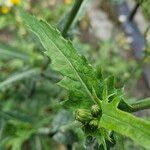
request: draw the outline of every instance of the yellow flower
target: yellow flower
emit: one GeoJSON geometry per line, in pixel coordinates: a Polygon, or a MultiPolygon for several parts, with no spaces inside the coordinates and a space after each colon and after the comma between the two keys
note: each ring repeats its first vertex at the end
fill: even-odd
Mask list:
{"type": "Polygon", "coordinates": [[[2,6],[1,9],[0,9],[2,14],[8,14],[10,10],[10,8],[6,6],[2,6]]]}
{"type": "Polygon", "coordinates": [[[65,3],[69,5],[71,4],[73,0],[65,0],[65,3]]]}
{"type": "Polygon", "coordinates": [[[19,5],[21,0],[10,0],[10,2],[14,5],[19,5]]]}

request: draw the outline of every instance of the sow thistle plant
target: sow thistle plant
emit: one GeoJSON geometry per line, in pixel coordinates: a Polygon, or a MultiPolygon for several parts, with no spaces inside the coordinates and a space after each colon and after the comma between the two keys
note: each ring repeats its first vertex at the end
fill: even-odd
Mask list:
{"type": "Polygon", "coordinates": [[[55,28],[48,24],[42,20],[39,20],[20,9],[20,14],[23,21],[28,27],[29,29],[37,35],[40,40],[46,51],[47,56],[51,58],[52,62],[51,66],[55,70],[59,72],[63,75],[63,79],[57,84],[68,90],[68,99],[63,102],[65,106],[71,109],[75,116],[74,115],[75,120],[81,123],[80,126],[84,131],[86,136],[91,136],[97,139],[98,143],[103,145],[105,149],[107,149],[106,140],[111,142],[113,140],[111,138],[113,133],[120,134],[128,137],[144,147],[150,150],[150,122],[146,120],[136,117],[130,113],[143,108],[149,107],[149,99],[145,100],[144,103],[146,107],[141,107],[141,105],[129,105],[125,100],[124,95],[123,88],[115,88],[115,78],[112,76],[104,78],[100,70],[92,67],[88,62],[84,56],[80,55],[69,40],[64,39],[59,31],[55,28]]]}
{"type": "Polygon", "coordinates": [[[21,0],[0,0],[0,12],[3,14],[8,14],[12,8],[13,6],[18,5],[20,4],[21,0]]]}

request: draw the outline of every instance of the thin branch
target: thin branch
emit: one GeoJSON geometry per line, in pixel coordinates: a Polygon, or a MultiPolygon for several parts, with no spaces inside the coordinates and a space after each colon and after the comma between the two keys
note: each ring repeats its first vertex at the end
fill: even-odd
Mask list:
{"type": "Polygon", "coordinates": [[[133,108],[132,112],[136,112],[137,111],[146,109],[150,109],[150,97],[146,98],[142,100],[136,101],[138,102],[131,103],[131,105],[133,108]]]}
{"type": "Polygon", "coordinates": [[[135,15],[137,12],[137,11],[143,2],[145,0],[139,0],[136,4],[131,12],[128,17],[128,20],[131,21],[133,20],[135,15]]]}
{"type": "Polygon", "coordinates": [[[83,1],[84,0],[76,0],[73,7],[72,8],[70,13],[67,19],[67,22],[66,22],[62,31],[62,36],[65,37],[67,36],[67,33],[73,22],[78,12],[83,1]]]}

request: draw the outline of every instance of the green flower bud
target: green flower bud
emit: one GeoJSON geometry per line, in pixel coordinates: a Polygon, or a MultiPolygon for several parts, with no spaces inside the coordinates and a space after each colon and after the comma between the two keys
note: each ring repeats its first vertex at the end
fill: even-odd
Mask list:
{"type": "Polygon", "coordinates": [[[91,113],[94,117],[98,117],[96,116],[101,115],[102,111],[101,113],[101,110],[99,106],[95,104],[95,106],[94,104],[91,108],[91,113]]]}
{"type": "Polygon", "coordinates": [[[89,111],[85,109],[78,109],[75,113],[75,119],[85,124],[89,123],[90,121],[91,119],[92,121],[92,116],[90,112],[91,111],[89,111]]]}
{"type": "Polygon", "coordinates": [[[94,119],[90,121],[89,124],[90,128],[93,129],[97,129],[98,127],[98,120],[96,119],[94,119]]]}

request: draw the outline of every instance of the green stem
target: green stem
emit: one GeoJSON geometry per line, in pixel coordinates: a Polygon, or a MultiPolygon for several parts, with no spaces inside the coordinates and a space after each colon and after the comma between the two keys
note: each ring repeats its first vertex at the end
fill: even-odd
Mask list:
{"type": "Polygon", "coordinates": [[[133,108],[132,112],[135,112],[140,110],[149,109],[150,107],[150,97],[148,98],[146,98],[142,100],[136,101],[138,102],[131,103],[131,105],[133,108]]]}
{"type": "Polygon", "coordinates": [[[78,12],[83,1],[84,0],[76,0],[73,7],[72,8],[67,20],[67,22],[66,22],[62,31],[63,38],[64,37],[66,37],[67,33],[75,18],[78,12]]]}

